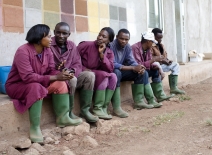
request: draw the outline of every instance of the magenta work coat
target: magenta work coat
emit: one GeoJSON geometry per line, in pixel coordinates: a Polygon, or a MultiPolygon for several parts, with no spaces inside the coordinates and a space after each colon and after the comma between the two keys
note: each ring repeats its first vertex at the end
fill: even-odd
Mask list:
{"type": "Polygon", "coordinates": [[[153,65],[151,64],[150,63],[150,62],[152,58],[151,50],[147,50],[145,54],[143,51],[141,42],[138,42],[136,43],[131,46],[133,55],[137,63],[142,65],[146,67],[146,69],[150,69],[149,70],[151,69],[153,65]]]}
{"type": "Polygon", "coordinates": [[[77,47],[79,54],[80,54],[83,68],[83,70],[89,69],[93,71],[95,74],[95,85],[94,89],[96,90],[101,83],[106,77],[110,77],[111,76],[110,73],[112,73],[114,69],[114,63],[113,65],[114,59],[114,55],[112,49],[111,51],[109,47],[107,47],[104,53],[104,58],[102,62],[100,59],[98,49],[98,45],[96,45],[96,41],[84,41],[86,42],[81,42],[77,47]]]}
{"type": "Polygon", "coordinates": [[[40,99],[44,98],[48,93],[47,89],[46,89],[50,84],[50,75],[54,75],[58,73],[59,72],[55,70],[55,65],[52,52],[51,52],[49,48],[44,48],[41,57],[39,57],[33,45],[28,43],[19,47],[15,54],[11,70],[9,74],[8,78],[6,82],[6,91],[9,97],[12,98],[15,107],[18,112],[23,113],[35,102],[40,99]]]}
{"type": "Polygon", "coordinates": [[[51,51],[53,52],[54,58],[56,64],[60,64],[62,61],[66,60],[64,67],[70,69],[74,69],[75,71],[75,76],[78,77],[78,76],[82,71],[82,65],[80,56],[78,52],[75,44],[71,41],[67,40],[66,44],[67,50],[65,53],[61,54],[61,50],[57,45],[55,39],[55,37],[52,37],[51,51]]]}

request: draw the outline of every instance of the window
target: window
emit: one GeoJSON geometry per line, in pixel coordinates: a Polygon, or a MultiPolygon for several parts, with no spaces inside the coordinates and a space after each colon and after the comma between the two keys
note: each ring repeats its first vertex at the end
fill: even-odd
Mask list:
{"type": "Polygon", "coordinates": [[[148,4],[147,2],[148,6],[148,28],[151,28],[149,29],[157,27],[158,28],[163,29],[163,0],[147,0],[148,4]]]}

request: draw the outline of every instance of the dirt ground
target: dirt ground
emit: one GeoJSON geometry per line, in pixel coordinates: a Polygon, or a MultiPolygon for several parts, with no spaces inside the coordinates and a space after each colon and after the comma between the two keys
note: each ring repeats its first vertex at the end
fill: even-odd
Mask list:
{"type": "MultiPolygon", "coordinates": [[[[60,144],[54,147],[68,146],[76,155],[212,155],[212,82],[212,78],[211,78],[197,84],[189,85],[182,87],[186,91],[186,95],[176,97],[170,101],[164,101],[162,107],[157,109],[133,110],[132,105],[133,101],[131,100],[123,103],[123,109],[129,112],[129,117],[125,119],[118,118],[114,116],[113,119],[120,120],[125,123],[120,127],[117,127],[119,131],[115,134],[103,135],[92,133],[92,137],[96,139],[99,144],[98,148],[82,148],[72,142],[67,143],[65,140],[61,140],[60,144]]],[[[57,150],[54,152],[43,154],[62,154],[57,150]]],[[[91,130],[96,129],[93,126],[91,130]]],[[[167,93],[169,89],[165,89],[167,93]]]]}
{"type": "MultiPolygon", "coordinates": [[[[123,103],[123,108],[129,112],[130,116],[125,119],[121,119],[126,123],[121,127],[119,129],[119,133],[115,135],[99,135],[94,138],[99,142],[100,146],[97,148],[90,150],[81,150],[75,149],[75,154],[108,155],[208,155],[212,154],[212,89],[212,78],[210,78],[197,84],[184,86],[183,88],[186,92],[186,95],[177,97],[171,101],[167,101],[163,102],[163,106],[161,108],[157,109],[133,110],[131,106],[132,102],[123,103]]],[[[120,118],[114,117],[115,120],[120,118]]],[[[167,88],[166,92],[168,92],[167,88]]]]}

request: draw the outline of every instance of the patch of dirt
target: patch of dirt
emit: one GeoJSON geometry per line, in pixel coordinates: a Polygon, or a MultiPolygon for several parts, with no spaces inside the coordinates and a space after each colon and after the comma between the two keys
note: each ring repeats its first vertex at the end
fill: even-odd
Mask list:
{"type": "MultiPolygon", "coordinates": [[[[131,100],[122,104],[123,109],[129,112],[129,117],[124,119],[118,118],[114,116],[112,120],[120,120],[124,122],[121,126],[117,127],[117,131],[113,133],[106,135],[97,134],[95,131],[95,127],[91,127],[90,135],[99,143],[98,147],[94,148],[83,148],[71,142],[67,142],[64,138],[60,139],[60,143],[53,146],[60,148],[66,146],[77,155],[150,155],[208,155],[212,154],[212,88],[212,78],[210,78],[197,84],[183,86],[182,88],[186,91],[186,95],[177,96],[169,101],[164,101],[161,108],[155,109],[133,110],[132,105],[133,101],[131,100]]],[[[55,149],[55,151],[50,153],[42,153],[45,154],[62,154],[60,149],[55,149]]],[[[166,89],[167,93],[168,89],[166,89]]]]}

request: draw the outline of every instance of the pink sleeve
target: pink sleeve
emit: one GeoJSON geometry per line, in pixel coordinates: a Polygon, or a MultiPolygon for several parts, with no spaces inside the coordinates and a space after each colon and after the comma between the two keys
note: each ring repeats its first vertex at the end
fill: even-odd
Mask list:
{"type": "Polygon", "coordinates": [[[101,69],[110,73],[113,72],[114,68],[114,62],[113,64],[114,60],[114,56],[113,52],[109,49],[107,49],[108,53],[107,51],[105,55],[104,53],[104,57],[103,61],[99,61],[101,62],[101,69]]]}
{"type": "Polygon", "coordinates": [[[144,60],[144,59],[142,55],[140,54],[141,52],[137,49],[132,47],[133,55],[137,63],[144,66],[148,69],[150,69],[151,66],[150,61],[151,60],[145,61],[144,60]]]}
{"type": "Polygon", "coordinates": [[[20,76],[23,81],[23,82],[27,83],[31,83],[36,82],[40,83],[44,86],[48,86],[50,82],[50,75],[40,75],[34,72],[32,66],[31,67],[30,57],[28,53],[24,51],[20,51],[22,52],[18,52],[18,55],[17,53],[14,59],[14,63],[15,63],[20,76]]]}
{"type": "Polygon", "coordinates": [[[82,73],[82,67],[81,58],[79,52],[77,50],[76,45],[73,45],[72,53],[73,52],[74,52],[74,56],[71,61],[71,65],[69,66],[67,66],[67,68],[72,69],[76,70],[75,71],[75,75],[77,78],[80,73],[81,71],[82,73]]]}

